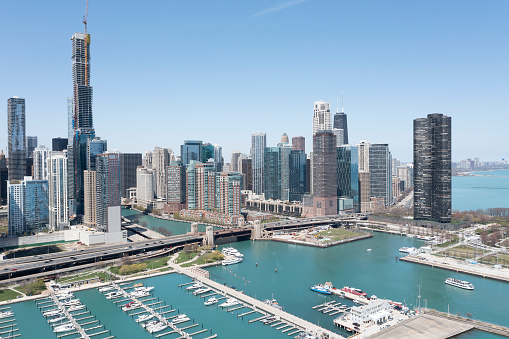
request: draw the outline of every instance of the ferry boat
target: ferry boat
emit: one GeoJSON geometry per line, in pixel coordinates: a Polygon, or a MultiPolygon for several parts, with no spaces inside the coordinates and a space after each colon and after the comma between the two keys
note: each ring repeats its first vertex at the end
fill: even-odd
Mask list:
{"type": "Polygon", "coordinates": [[[333,288],[332,283],[328,282],[324,284],[313,285],[315,286],[310,287],[311,290],[324,294],[328,294],[328,295],[332,294],[332,291],[331,291],[333,288]]]}
{"type": "Polygon", "coordinates": [[[367,297],[367,293],[359,289],[345,286],[345,287],[342,288],[341,291],[347,292],[355,295],[367,297]]]}
{"type": "Polygon", "coordinates": [[[210,291],[212,289],[208,288],[204,287],[205,288],[201,288],[194,291],[193,294],[196,295],[202,294],[210,291]]]}
{"type": "Polygon", "coordinates": [[[11,311],[7,311],[5,312],[0,312],[0,319],[9,317],[13,316],[13,312],[11,311]]]}
{"type": "Polygon", "coordinates": [[[58,333],[68,332],[74,330],[75,328],[73,324],[69,323],[67,324],[61,325],[54,328],[53,331],[53,332],[58,333]]]}
{"type": "Polygon", "coordinates": [[[169,326],[162,322],[159,322],[147,328],[147,329],[149,333],[156,333],[161,331],[167,328],[169,326]]]}
{"type": "MultiPolygon", "coordinates": [[[[56,310],[47,311],[43,313],[43,316],[46,317],[51,317],[60,315],[62,312],[62,310],[58,309],[54,309],[56,310]]],[[[0,318],[2,318],[1,316],[0,314],[0,318]]]]}
{"type": "Polygon", "coordinates": [[[135,319],[135,323],[136,322],[138,323],[147,321],[153,318],[155,316],[151,314],[145,314],[143,315],[137,316],[139,317],[135,319]]]}
{"type": "Polygon", "coordinates": [[[100,293],[104,292],[111,291],[116,289],[117,288],[111,285],[107,286],[106,286],[99,288],[99,292],[102,292],[100,293]]]}
{"type": "Polygon", "coordinates": [[[121,297],[123,294],[119,291],[114,291],[116,292],[111,292],[107,294],[106,293],[106,298],[109,300],[121,297]]]}
{"type": "Polygon", "coordinates": [[[473,290],[474,288],[473,284],[472,284],[469,282],[456,279],[452,278],[447,278],[445,281],[445,283],[453,286],[469,290],[473,290]]]}
{"type": "Polygon", "coordinates": [[[243,261],[243,258],[239,257],[237,258],[227,259],[222,261],[222,264],[223,266],[235,264],[239,263],[243,261]]]}
{"type": "Polygon", "coordinates": [[[199,283],[196,283],[186,288],[186,290],[191,290],[200,288],[204,287],[203,284],[202,284],[198,282],[199,283]]]}
{"type": "Polygon", "coordinates": [[[171,321],[174,325],[182,323],[189,321],[190,321],[190,319],[186,314],[182,314],[176,317],[171,321]]]}
{"type": "Polygon", "coordinates": [[[227,298],[225,302],[217,306],[220,307],[228,307],[236,305],[239,303],[236,299],[232,298],[227,298]]]}
{"type": "Polygon", "coordinates": [[[211,305],[218,303],[218,299],[214,297],[209,298],[206,302],[205,300],[204,305],[208,306],[211,305]]]}

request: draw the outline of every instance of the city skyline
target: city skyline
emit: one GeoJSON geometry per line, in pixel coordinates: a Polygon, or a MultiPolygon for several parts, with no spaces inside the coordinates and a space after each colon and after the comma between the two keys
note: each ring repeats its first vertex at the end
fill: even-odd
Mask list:
{"type": "MultiPolygon", "coordinates": [[[[437,112],[453,117],[453,161],[477,156],[492,161],[508,157],[501,145],[509,141],[503,129],[508,119],[504,113],[507,69],[503,60],[508,25],[501,21],[506,4],[491,2],[479,9],[474,2],[411,4],[396,2],[360,7],[356,4],[309,1],[246,4],[226,3],[218,8],[204,2],[197,6],[181,3],[156,3],[146,8],[130,3],[118,9],[116,5],[91,1],[89,11],[89,31],[92,35],[91,67],[94,75],[94,126],[113,149],[128,153],[142,153],[157,146],[177,150],[184,140],[195,139],[222,146],[226,163],[234,150],[247,154],[251,146],[250,133],[261,131],[267,133],[267,146],[276,146],[281,134],[306,137],[306,149],[312,149],[312,103],[321,100],[331,103],[331,113],[335,112],[336,97],[345,92],[345,112],[348,116],[350,145],[366,139],[373,143],[388,143],[394,157],[408,162],[412,160],[411,133],[412,120],[417,117],[437,112]],[[324,15],[319,24],[308,23],[307,17],[319,13],[324,15]],[[127,53],[117,58],[121,44],[130,45],[127,53]],[[184,124],[190,113],[198,124],[184,124]],[[138,121],[147,111],[152,115],[144,121],[138,121]],[[128,33],[118,32],[129,21],[128,33]],[[169,39],[165,45],[159,41],[161,34],[169,39]],[[317,58],[314,52],[321,45],[324,49],[317,58]],[[377,10],[388,15],[375,16],[377,10]],[[129,39],[121,39],[122,34],[129,34],[129,39]],[[152,95],[159,100],[145,100],[152,95]],[[141,138],[124,138],[136,134],[141,138]],[[476,118],[480,111],[485,119],[476,118]],[[150,12],[150,20],[142,18],[150,12]],[[376,40],[382,36],[384,45],[376,40]]],[[[74,32],[82,32],[81,16],[84,12],[83,2],[56,5],[29,2],[20,4],[4,4],[5,10],[0,16],[0,26],[11,33],[2,37],[3,45],[16,47],[0,54],[0,73],[11,81],[0,84],[3,101],[15,95],[26,100],[26,135],[39,136],[39,144],[50,145],[53,137],[65,137],[67,126],[67,97],[71,96],[69,39],[74,32]],[[26,43],[25,37],[33,30],[42,12],[45,24],[45,38],[26,43]],[[38,58],[27,58],[36,48],[45,48],[45,53],[38,58]]],[[[0,130],[0,149],[7,149],[7,131],[0,130]]]]}

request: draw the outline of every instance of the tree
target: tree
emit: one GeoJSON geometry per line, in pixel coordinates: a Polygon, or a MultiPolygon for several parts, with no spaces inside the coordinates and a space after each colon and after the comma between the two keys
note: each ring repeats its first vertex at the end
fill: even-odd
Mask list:
{"type": "Polygon", "coordinates": [[[157,232],[161,234],[162,235],[167,237],[172,235],[172,232],[164,227],[160,226],[157,228],[157,232]]]}

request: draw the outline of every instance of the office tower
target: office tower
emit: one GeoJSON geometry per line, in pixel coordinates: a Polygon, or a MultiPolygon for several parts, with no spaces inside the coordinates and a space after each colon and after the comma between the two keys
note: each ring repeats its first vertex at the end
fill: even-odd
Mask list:
{"type": "Polygon", "coordinates": [[[72,196],[75,201],[75,207],[77,215],[83,215],[84,211],[84,185],[83,170],[94,170],[94,167],[89,167],[88,164],[95,161],[95,157],[89,154],[89,142],[95,138],[95,131],[93,125],[92,102],[92,88],[90,85],[90,34],[76,33],[72,37],[72,66],[73,88],[73,115],[72,119],[73,129],[73,140],[72,149],[73,155],[68,157],[72,160],[73,180],[74,191],[72,196]]]}
{"type": "Polygon", "coordinates": [[[175,213],[187,208],[186,203],[186,167],[182,163],[177,161],[173,161],[166,169],[167,195],[167,205],[165,209],[167,213],[175,213]]]}
{"type": "Polygon", "coordinates": [[[33,176],[33,158],[26,158],[25,176],[33,176]]]}
{"type": "Polygon", "coordinates": [[[68,145],[71,146],[73,145],[74,133],[74,105],[73,98],[68,96],[67,101],[67,105],[68,131],[68,145]]]}
{"type": "Polygon", "coordinates": [[[166,167],[169,165],[171,149],[169,150],[165,148],[155,147],[152,153],[152,159],[153,167],[155,171],[156,179],[156,196],[159,198],[166,199],[166,167]]]}
{"type": "Polygon", "coordinates": [[[292,149],[296,151],[301,151],[305,153],[305,137],[302,136],[292,137],[292,149]]]}
{"type": "Polygon", "coordinates": [[[35,148],[33,152],[33,180],[48,180],[48,158],[50,152],[48,148],[42,145],[35,148]]]}
{"type": "Polygon", "coordinates": [[[399,165],[400,167],[400,163],[399,159],[395,158],[392,158],[392,176],[397,176],[397,169],[399,165]]]}
{"type": "Polygon", "coordinates": [[[369,148],[369,161],[370,183],[371,197],[383,199],[386,207],[393,204],[392,181],[392,159],[388,144],[371,144],[369,148]]]}
{"type": "Polygon", "coordinates": [[[99,137],[95,137],[95,138],[87,140],[87,157],[86,168],[93,171],[96,170],[96,160],[98,155],[103,153],[107,151],[107,141],[103,140],[99,137]]]}
{"type": "Polygon", "coordinates": [[[264,157],[264,171],[263,175],[264,181],[264,189],[265,199],[275,199],[273,200],[281,199],[281,174],[280,151],[280,147],[266,147],[264,157]]]}
{"type": "Polygon", "coordinates": [[[119,156],[115,153],[104,153],[97,156],[96,177],[96,208],[97,228],[103,232],[116,233],[121,231],[121,206],[120,187],[119,156]]]}
{"type": "Polygon", "coordinates": [[[53,138],[52,141],[52,151],[63,151],[67,149],[68,143],[68,139],[66,138],[53,138]]]}
{"type": "Polygon", "coordinates": [[[306,192],[306,178],[308,177],[307,172],[307,161],[306,154],[301,150],[291,150],[289,158],[289,201],[302,201],[303,196],[306,192]]]}
{"type": "Polygon", "coordinates": [[[83,222],[85,226],[93,228],[97,227],[97,213],[96,209],[97,205],[97,188],[96,171],[91,171],[85,170],[84,173],[84,218],[83,222]]]}
{"type": "Polygon", "coordinates": [[[141,167],[138,167],[136,172],[137,174],[137,203],[142,206],[146,207],[155,199],[156,179],[155,170],[141,167]]]}
{"type": "Polygon", "coordinates": [[[287,142],[278,144],[280,159],[279,163],[280,165],[280,176],[281,174],[280,183],[280,191],[279,196],[281,200],[286,201],[290,201],[290,155],[292,150],[292,146],[287,142]]]}
{"type": "Polygon", "coordinates": [[[145,152],[145,156],[143,159],[143,167],[147,169],[152,169],[153,167],[152,157],[152,153],[151,151],[147,151],[145,152]]]}
{"type": "Polygon", "coordinates": [[[312,172],[311,167],[311,160],[309,156],[307,156],[306,161],[306,188],[305,192],[307,193],[311,193],[311,182],[312,184],[311,175],[312,172]]]}
{"type": "Polygon", "coordinates": [[[137,168],[142,165],[142,153],[119,153],[119,161],[121,180],[121,197],[128,197],[127,190],[130,188],[136,187],[137,183],[137,179],[136,174],[137,168]]]}
{"type": "Polygon", "coordinates": [[[401,185],[399,184],[401,183],[398,177],[397,176],[393,176],[392,179],[392,189],[394,201],[397,201],[401,192],[400,189],[401,185]]]}
{"type": "Polygon", "coordinates": [[[220,172],[216,177],[216,207],[219,211],[221,213],[232,215],[241,215],[241,174],[234,172],[220,172]]]}
{"type": "Polygon", "coordinates": [[[239,159],[240,161],[240,166],[239,170],[242,174],[242,189],[245,190],[253,190],[253,182],[252,163],[252,159],[250,159],[246,157],[247,158],[243,158],[239,159]]]}
{"type": "Polygon", "coordinates": [[[33,152],[38,145],[38,137],[36,136],[26,136],[26,158],[32,158],[33,156],[33,152]]]}
{"type": "MultiPolygon", "coordinates": [[[[69,225],[69,207],[67,175],[67,151],[53,151],[49,153],[47,162],[48,166],[49,209],[49,226],[51,230],[63,230],[63,228],[69,225]]],[[[38,153],[35,151],[34,155],[38,153]]]]}
{"type": "Polygon", "coordinates": [[[326,102],[320,100],[314,103],[313,129],[313,135],[317,133],[318,131],[323,130],[330,130],[332,129],[330,109],[330,103],[326,102]]]}
{"type": "Polygon", "coordinates": [[[338,147],[345,144],[344,141],[344,130],[342,129],[333,128],[333,132],[336,136],[337,143],[336,146],[338,147]]]}
{"type": "Polygon", "coordinates": [[[359,191],[360,209],[361,213],[371,212],[371,205],[370,201],[371,195],[371,177],[370,172],[359,172],[359,191]]]}
{"type": "Polygon", "coordinates": [[[199,161],[199,162],[209,160],[203,160],[202,156],[202,141],[194,140],[185,140],[183,145],[181,145],[181,160],[183,164],[187,166],[190,162],[192,160],[199,161]]]}
{"type": "Polygon", "coordinates": [[[237,151],[233,151],[231,157],[231,171],[234,172],[240,172],[238,162],[241,153],[237,151]]]}
{"type": "Polygon", "coordinates": [[[313,151],[311,151],[308,156],[309,156],[308,161],[309,159],[309,176],[310,174],[309,181],[309,190],[306,192],[310,192],[308,193],[313,194],[313,151]]]}
{"type": "Polygon", "coordinates": [[[334,116],[334,121],[333,128],[335,129],[342,130],[342,139],[337,142],[341,145],[350,143],[349,142],[348,135],[348,131],[347,116],[344,112],[343,107],[342,108],[342,112],[337,111],[335,115],[334,116]]]}
{"type": "Polygon", "coordinates": [[[264,193],[264,167],[265,165],[264,156],[266,144],[266,134],[261,132],[252,133],[251,142],[252,140],[252,146],[250,152],[251,157],[252,161],[252,172],[253,176],[252,185],[253,185],[252,189],[254,193],[259,195],[264,193]]]}
{"type": "Polygon", "coordinates": [[[8,225],[8,231],[10,236],[19,235],[29,235],[41,231],[48,226],[49,220],[48,182],[44,180],[34,180],[30,177],[26,177],[19,183],[8,183],[7,189],[8,191],[8,210],[9,214],[8,225]]]}
{"type": "Polygon", "coordinates": [[[214,147],[214,163],[217,174],[223,170],[223,166],[224,162],[222,155],[222,147],[217,144],[215,144],[214,147]]]}
{"type": "Polygon", "coordinates": [[[451,219],[451,118],[437,113],[435,114],[430,114],[425,118],[414,119],[414,220],[425,220],[446,223],[450,223],[451,219]]]}
{"type": "MultiPolygon", "coordinates": [[[[343,145],[337,148],[338,178],[338,185],[337,194],[338,198],[351,199],[352,201],[351,207],[355,213],[360,211],[359,192],[359,182],[358,159],[358,147],[349,145],[343,145]]],[[[339,210],[343,210],[341,207],[339,210]]]]}
{"type": "MultiPolygon", "coordinates": [[[[202,145],[201,160],[199,161],[203,162],[207,162],[210,159],[214,159],[214,145],[213,145],[209,143],[206,143],[202,145]]],[[[199,159],[195,159],[193,160],[197,160],[199,159]]]]}
{"type": "Polygon", "coordinates": [[[25,110],[25,99],[16,97],[8,98],[8,156],[9,160],[8,173],[8,180],[23,180],[26,169],[26,139],[25,110]]]}
{"type": "Polygon", "coordinates": [[[313,201],[314,215],[322,216],[329,215],[333,215],[337,214],[337,164],[336,137],[329,128],[329,130],[318,130],[313,137],[313,201]]]}
{"type": "Polygon", "coordinates": [[[7,190],[8,172],[7,163],[5,155],[1,149],[0,152],[0,205],[6,205],[7,203],[7,190]]]}
{"type": "Polygon", "coordinates": [[[286,133],[282,133],[284,134],[281,137],[281,143],[286,144],[290,143],[289,142],[289,138],[287,134],[286,133]]]}

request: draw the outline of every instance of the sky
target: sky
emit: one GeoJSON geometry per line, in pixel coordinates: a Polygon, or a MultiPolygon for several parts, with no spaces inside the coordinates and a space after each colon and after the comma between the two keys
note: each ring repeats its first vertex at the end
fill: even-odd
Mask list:
{"type": "MultiPolygon", "coordinates": [[[[504,0],[394,1],[287,0],[279,1],[198,0],[190,1],[107,1],[89,0],[88,31],[91,35],[91,84],[93,88],[94,125],[98,136],[108,140],[108,150],[143,153],[157,146],[171,148],[178,156],[183,140],[201,140],[222,146],[226,163],[234,150],[249,154],[252,132],[267,132],[267,146],[275,146],[284,132],[290,137],[306,136],[306,152],[312,149],[313,102],[320,100],[331,102],[332,115],[336,110],[337,97],[344,93],[344,110],[348,117],[350,144],[365,140],[374,143],[388,143],[394,158],[412,162],[413,119],[439,112],[452,117],[452,161],[475,157],[491,161],[509,159],[509,62],[509,2],[504,0]]],[[[0,11],[0,101],[4,102],[4,123],[0,124],[0,148],[7,152],[7,98],[14,96],[25,98],[27,135],[37,135],[41,144],[51,147],[51,138],[67,136],[67,113],[66,98],[72,96],[71,39],[74,32],[84,32],[82,20],[85,10],[85,0],[39,1],[1,1],[0,11]]]]}

